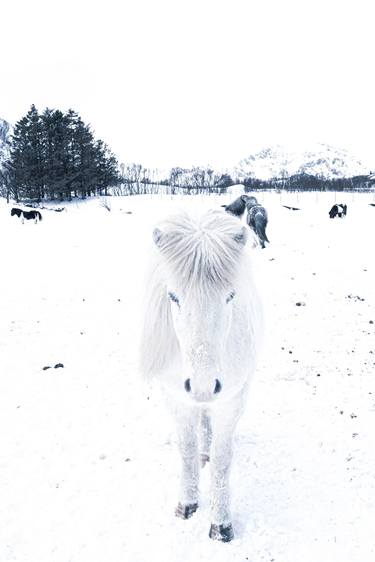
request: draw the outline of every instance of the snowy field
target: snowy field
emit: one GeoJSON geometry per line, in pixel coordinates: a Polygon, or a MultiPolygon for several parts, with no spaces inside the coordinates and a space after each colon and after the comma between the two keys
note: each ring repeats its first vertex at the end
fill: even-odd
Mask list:
{"type": "Polygon", "coordinates": [[[157,387],[147,388],[140,381],[136,367],[140,291],[153,222],[177,206],[216,206],[230,201],[228,197],[155,197],[109,198],[110,212],[96,199],[67,206],[63,213],[42,209],[43,221],[36,225],[10,216],[10,207],[0,202],[0,234],[2,245],[0,292],[0,562],[12,562],[373,562],[375,558],[374,520],[375,516],[375,211],[373,194],[267,194],[259,196],[269,211],[268,248],[254,250],[254,270],[266,311],[266,340],[245,413],[236,432],[232,477],[232,506],[235,541],[225,545],[208,539],[208,469],[203,470],[200,509],[188,522],[174,517],[179,471],[173,424],[166,414],[157,387]],[[332,203],[347,202],[349,215],[343,220],[327,218],[332,203]],[[296,212],[281,205],[301,207],[296,212]]]}

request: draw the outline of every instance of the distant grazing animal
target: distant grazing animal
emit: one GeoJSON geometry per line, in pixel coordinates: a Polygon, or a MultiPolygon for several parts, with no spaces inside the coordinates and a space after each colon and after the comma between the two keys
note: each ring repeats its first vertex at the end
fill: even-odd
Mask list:
{"type": "Polygon", "coordinates": [[[347,212],[347,205],[345,204],[335,204],[333,206],[329,212],[329,215],[331,219],[336,217],[337,216],[340,218],[346,216],[347,212]]]}
{"type": "Polygon", "coordinates": [[[42,220],[42,216],[40,212],[36,210],[34,210],[26,211],[19,208],[12,208],[11,211],[11,216],[16,216],[20,218],[22,218],[22,222],[24,222],[24,218],[27,220],[35,219],[35,224],[38,220],[40,221],[42,220]]]}
{"type": "Polygon", "coordinates": [[[146,283],[147,294],[140,350],[140,368],[146,379],[157,378],[167,398],[166,402],[175,420],[177,427],[178,445],[182,459],[181,485],[175,515],[183,519],[189,519],[198,508],[200,467],[210,460],[211,470],[210,538],[224,542],[232,541],[233,533],[230,510],[229,473],[233,449],[233,433],[243,410],[250,379],[255,369],[256,358],[262,334],[262,307],[252,279],[249,252],[245,245],[250,233],[234,216],[219,210],[209,210],[198,216],[180,213],[161,222],[153,232],[154,247],[146,283]]]}
{"type": "Polygon", "coordinates": [[[263,206],[255,205],[250,208],[246,217],[246,221],[250,228],[255,232],[259,239],[262,248],[265,248],[265,242],[269,242],[266,233],[266,229],[268,221],[268,215],[266,210],[263,206]]]}
{"type": "Polygon", "coordinates": [[[375,203],[372,203],[368,204],[375,207],[375,203]]]}
{"type": "Polygon", "coordinates": [[[231,203],[228,205],[223,205],[221,206],[225,208],[225,211],[239,218],[241,218],[243,215],[246,209],[246,205],[249,198],[246,194],[242,194],[241,196],[236,199],[231,203]]]}

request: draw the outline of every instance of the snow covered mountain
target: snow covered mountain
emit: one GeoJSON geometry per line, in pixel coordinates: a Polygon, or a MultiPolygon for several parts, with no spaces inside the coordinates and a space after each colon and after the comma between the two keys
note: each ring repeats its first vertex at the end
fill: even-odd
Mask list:
{"type": "Polygon", "coordinates": [[[254,177],[264,180],[286,177],[296,174],[308,174],[328,179],[367,175],[370,170],[346,150],[337,148],[326,144],[319,144],[309,150],[288,150],[278,145],[264,149],[242,160],[231,171],[232,177],[242,181],[247,177],[254,177]]]}
{"type": "Polygon", "coordinates": [[[2,165],[2,164],[9,155],[9,145],[11,130],[10,124],[6,121],[0,118],[0,170],[2,165]]]}

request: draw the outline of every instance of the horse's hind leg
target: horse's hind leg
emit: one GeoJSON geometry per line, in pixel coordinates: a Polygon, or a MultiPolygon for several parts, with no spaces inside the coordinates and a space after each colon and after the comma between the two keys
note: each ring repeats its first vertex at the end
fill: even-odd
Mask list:
{"type": "Polygon", "coordinates": [[[179,502],[175,511],[176,516],[186,519],[192,516],[198,507],[199,483],[198,439],[197,433],[199,418],[199,412],[195,409],[186,408],[181,411],[181,408],[176,416],[178,437],[178,445],[181,456],[182,464],[182,469],[179,498],[179,502]]]}
{"type": "Polygon", "coordinates": [[[201,466],[204,467],[206,463],[210,461],[210,451],[212,439],[212,433],[211,422],[208,413],[204,410],[202,410],[200,420],[200,458],[201,466]]]}

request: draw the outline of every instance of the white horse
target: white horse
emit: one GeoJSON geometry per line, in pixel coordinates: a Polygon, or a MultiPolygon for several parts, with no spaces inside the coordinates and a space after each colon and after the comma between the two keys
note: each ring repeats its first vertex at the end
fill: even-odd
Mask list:
{"type": "Polygon", "coordinates": [[[211,210],[196,218],[182,212],[165,220],[153,231],[154,253],[146,286],[148,292],[140,353],[141,369],[146,378],[157,377],[160,381],[177,424],[178,445],[182,458],[182,471],[180,493],[175,515],[187,519],[198,509],[198,491],[200,466],[210,460],[211,470],[211,520],[210,537],[225,542],[230,541],[233,537],[229,500],[229,470],[231,465],[233,432],[243,409],[250,378],[253,373],[262,330],[262,307],[252,279],[249,253],[245,245],[252,232],[234,217],[223,211],[211,210]]]}

